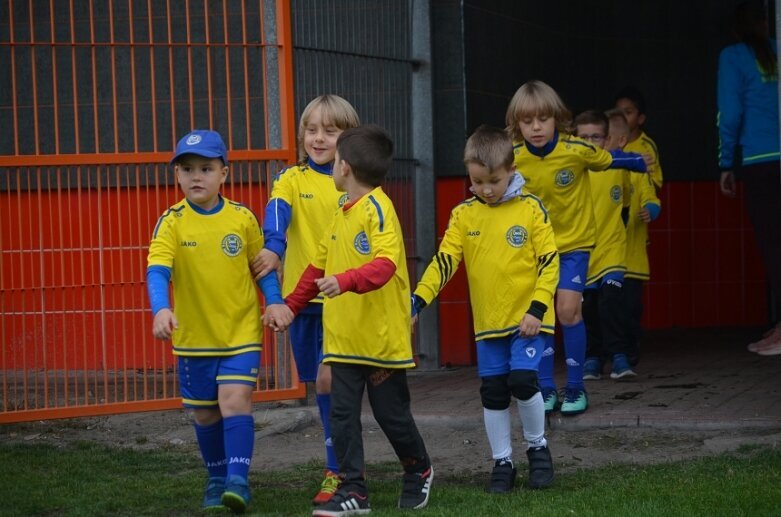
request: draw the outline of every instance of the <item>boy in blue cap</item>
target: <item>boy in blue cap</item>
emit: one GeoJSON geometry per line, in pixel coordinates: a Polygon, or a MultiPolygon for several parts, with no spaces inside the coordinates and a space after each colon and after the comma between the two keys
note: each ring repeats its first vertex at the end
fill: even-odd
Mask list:
{"type": "MultiPolygon", "coordinates": [[[[184,199],[167,209],[158,220],[153,232],[148,255],[147,286],[154,319],[152,332],[156,338],[173,341],[173,354],[177,356],[180,387],[184,407],[192,409],[195,432],[209,477],[203,502],[204,509],[225,506],[238,513],[245,511],[251,497],[247,480],[254,442],[254,423],[251,413],[251,395],[257,381],[262,345],[262,330],[260,306],[249,263],[263,245],[263,237],[258,220],[247,207],[224,198],[219,192],[228,175],[227,149],[219,133],[209,130],[194,130],[179,141],[172,161],[177,181],[185,195],[184,199]],[[168,283],[173,282],[175,310],[169,300],[168,283]]],[[[292,314],[284,305],[276,273],[272,272],[258,281],[267,302],[266,314],[277,324],[284,325],[292,321],[292,314]]]]}

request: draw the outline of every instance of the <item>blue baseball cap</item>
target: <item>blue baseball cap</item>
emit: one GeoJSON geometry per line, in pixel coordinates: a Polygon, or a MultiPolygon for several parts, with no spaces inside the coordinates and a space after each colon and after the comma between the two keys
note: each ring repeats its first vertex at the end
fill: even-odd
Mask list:
{"type": "Polygon", "coordinates": [[[210,130],[194,130],[181,138],[176,147],[175,154],[170,163],[173,164],[182,156],[186,154],[193,154],[204,157],[211,158],[220,158],[226,166],[228,162],[226,145],[218,132],[210,130]]]}

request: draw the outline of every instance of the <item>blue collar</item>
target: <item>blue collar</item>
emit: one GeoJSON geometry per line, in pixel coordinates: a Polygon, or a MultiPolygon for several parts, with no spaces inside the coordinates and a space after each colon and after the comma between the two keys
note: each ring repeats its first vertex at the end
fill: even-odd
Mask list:
{"type": "Polygon", "coordinates": [[[333,167],[333,161],[326,164],[320,165],[314,162],[309,158],[307,158],[307,163],[308,167],[319,173],[324,174],[330,176],[332,175],[333,167]]]}
{"type": "Polygon", "coordinates": [[[559,131],[555,129],[553,139],[544,146],[539,148],[534,146],[527,141],[525,141],[525,145],[528,149],[530,153],[541,158],[543,158],[552,152],[556,146],[558,142],[559,138],[559,131]]]}
{"type": "Polygon", "coordinates": [[[210,210],[206,210],[192,203],[188,200],[186,200],[189,206],[197,213],[203,215],[212,215],[218,213],[223,207],[225,202],[223,197],[218,193],[218,202],[216,206],[210,210]]]}

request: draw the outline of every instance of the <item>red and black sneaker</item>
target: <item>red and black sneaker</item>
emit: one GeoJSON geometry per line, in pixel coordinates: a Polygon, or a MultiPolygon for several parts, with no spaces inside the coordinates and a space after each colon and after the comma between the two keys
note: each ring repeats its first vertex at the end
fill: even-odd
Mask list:
{"type": "Polygon", "coordinates": [[[429,499],[432,481],[434,476],[433,467],[429,466],[425,471],[418,473],[412,472],[403,474],[403,489],[397,506],[402,509],[419,509],[424,508],[427,504],[429,499]]]}
{"type": "Polygon", "coordinates": [[[315,517],[336,517],[352,515],[360,515],[367,514],[371,511],[367,494],[363,494],[353,491],[347,491],[340,489],[332,496],[328,502],[315,508],[312,514],[315,517]]]}

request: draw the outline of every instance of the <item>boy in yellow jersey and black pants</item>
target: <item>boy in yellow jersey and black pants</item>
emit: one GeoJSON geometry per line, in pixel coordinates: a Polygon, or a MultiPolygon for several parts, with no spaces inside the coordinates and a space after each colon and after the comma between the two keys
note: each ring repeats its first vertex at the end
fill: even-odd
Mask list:
{"type": "MultiPolygon", "coordinates": [[[[626,322],[626,308],[623,298],[626,246],[626,230],[624,220],[629,207],[630,195],[630,173],[624,169],[610,169],[605,171],[591,172],[589,178],[596,225],[596,243],[590,257],[588,275],[584,292],[583,315],[587,331],[587,357],[584,366],[584,380],[597,380],[601,378],[603,366],[608,361],[612,362],[611,379],[626,380],[636,376],[629,363],[627,355],[626,322]]],[[[576,136],[608,150],[621,149],[626,142],[629,131],[625,117],[620,110],[613,110],[607,113],[591,110],[582,113],[575,118],[576,136]]]]}
{"type": "Polygon", "coordinates": [[[545,410],[538,383],[538,369],[543,350],[552,343],[555,321],[553,298],[559,275],[559,260],[549,215],[538,198],[524,191],[524,178],[514,170],[512,141],[503,130],[482,125],[467,141],[464,156],[474,196],[454,208],[438,252],[427,268],[413,295],[413,312],[417,313],[434,299],[453,276],[462,260],[466,264],[474,325],[485,427],[495,462],[488,487],[489,492],[500,493],[512,490],[517,472],[512,459],[510,402],[516,399],[527,447],[529,466],[528,487],[543,488],[552,484],[554,475],[551,457],[544,434],[545,410]]]}
{"type": "MultiPolygon", "coordinates": [[[[337,191],[332,176],[337,137],[345,130],[359,125],[359,117],[349,102],[337,95],[327,94],[316,97],[305,108],[300,116],[298,139],[299,163],[280,172],[274,181],[263,224],[264,246],[253,262],[253,270],[259,278],[278,268],[284,256],[283,296],[291,293],[301,275],[316,254],[318,243],[338,207],[345,203],[347,194],[337,191]]],[[[330,407],[330,367],[322,362],[322,295],[318,295],[303,309],[289,329],[289,339],[300,382],[315,382],[316,400],[323,429],[325,449],[325,474],[319,490],[313,499],[313,504],[321,504],[328,501],[339,486],[338,465],[334,451],[329,421],[330,407]]]]}
{"type": "MultiPolygon", "coordinates": [[[[147,284],[153,315],[153,333],[157,339],[173,339],[173,354],[178,357],[178,372],[183,405],[192,410],[196,435],[209,477],[203,501],[205,509],[226,506],[236,512],[243,512],[251,499],[247,480],[254,442],[254,423],[251,413],[251,394],[256,384],[260,362],[262,335],[260,304],[249,266],[251,258],[263,247],[263,237],[257,218],[248,208],[222,197],[219,192],[228,175],[227,151],[220,134],[209,130],[194,130],[179,141],[172,162],[177,180],[186,198],[166,210],[155,226],[148,254],[147,284]],[[173,311],[168,295],[168,283],[172,281],[176,305],[173,311]]],[[[293,318],[283,303],[276,274],[272,272],[259,281],[267,302],[266,316],[277,325],[285,326],[293,318]]]]}
{"type": "Polygon", "coordinates": [[[415,367],[410,336],[410,288],[401,228],[393,204],[380,186],[392,163],[393,142],[381,128],[369,125],[346,130],[339,136],[333,176],[337,189],[347,193],[350,201],[338,210],[321,241],[315,258],[304,272],[295,289],[285,300],[295,314],[320,291],[326,296],[323,305],[323,362],[331,366],[331,409],[330,420],[342,484],[330,500],[314,509],[314,516],[334,516],[364,514],[370,512],[360,420],[363,391],[367,391],[373,414],[391,443],[404,468],[402,493],[398,503],[399,508],[418,509],[427,506],[434,473],[425,445],[412,417],[405,369],[415,367]]]}
{"type": "Polygon", "coordinates": [[[623,150],[650,155],[654,160],[648,171],[651,183],[655,190],[652,194],[647,188],[648,180],[641,178],[632,178],[633,190],[632,208],[627,226],[627,271],[624,284],[625,300],[628,308],[627,337],[629,344],[629,360],[634,367],[639,361],[639,342],[642,332],[641,323],[643,308],[642,301],[644,285],[650,278],[650,270],[647,253],[648,239],[648,224],[657,217],[661,205],[657,194],[663,183],[663,174],[656,143],[645,132],[643,128],[646,121],[646,100],[641,91],[634,86],[626,86],[615,95],[615,108],[622,110],[626,117],[630,130],[629,141],[623,150]]]}

